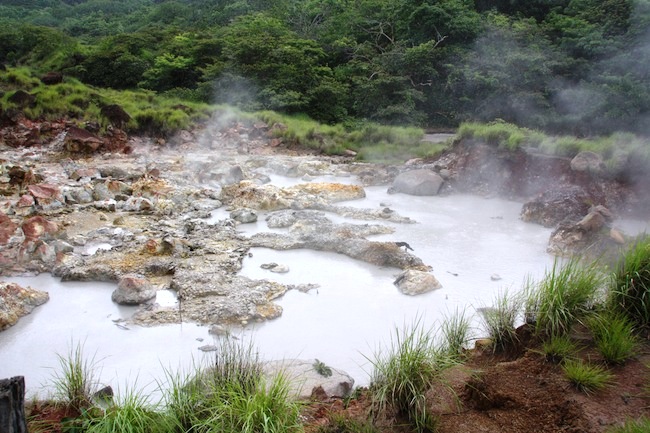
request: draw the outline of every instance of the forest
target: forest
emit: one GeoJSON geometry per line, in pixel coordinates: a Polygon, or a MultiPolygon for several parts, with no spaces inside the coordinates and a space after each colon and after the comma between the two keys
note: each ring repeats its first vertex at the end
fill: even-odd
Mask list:
{"type": "Polygon", "coordinates": [[[180,100],[237,106],[243,110],[271,110],[288,114],[303,114],[325,124],[371,121],[389,125],[410,125],[435,130],[449,129],[467,121],[488,122],[497,119],[528,128],[589,138],[622,130],[646,136],[650,128],[650,0],[126,0],[3,0],[0,4],[0,63],[8,67],[26,67],[38,74],[56,70],[89,86],[119,90],[142,89],[180,100]]]}

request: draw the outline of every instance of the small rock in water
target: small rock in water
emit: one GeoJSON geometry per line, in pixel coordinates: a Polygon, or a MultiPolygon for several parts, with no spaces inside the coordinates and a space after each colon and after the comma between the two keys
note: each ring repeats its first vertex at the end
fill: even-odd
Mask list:
{"type": "Polygon", "coordinates": [[[491,278],[492,281],[498,281],[502,279],[499,274],[495,274],[497,273],[493,274],[492,274],[490,278],[491,278]]]}
{"type": "Polygon", "coordinates": [[[224,336],[229,334],[229,333],[228,329],[221,325],[215,325],[211,326],[208,332],[208,333],[213,335],[224,336]]]}
{"type": "Polygon", "coordinates": [[[200,346],[198,349],[204,352],[212,352],[217,350],[218,349],[217,346],[213,345],[203,345],[205,346],[200,346]]]}
{"type": "Polygon", "coordinates": [[[195,339],[197,340],[195,341],[202,342],[205,340],[203,338],[199,337],[195,339]]]}

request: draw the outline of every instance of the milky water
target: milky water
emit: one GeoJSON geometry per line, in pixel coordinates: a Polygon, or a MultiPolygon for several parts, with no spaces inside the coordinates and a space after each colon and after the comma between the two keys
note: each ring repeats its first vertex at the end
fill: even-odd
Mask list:
{"type": "MultiPolygon", "coordinates": [[[[306,293],[291,291],[277,301],[284,309],[279,319],[232,330],[238,338],[253,340],[263,359],[315,358],[351,374],[359,385],[368,384],[370,367],[367,360],[394,335],[395,329],[418,320],[435,330],[440,320],[459,309],[474,317],[475,335],[482,335],[476,308],[489,306],[497,292],[508,290],[510,294],[520,290],[526,278],[540,279],[553,260],[545,251],[551,229],[519,221],[521,204],[500,199],[458,195],[446,197],[417,197],[398,194],[388,195],[385,187],[366,187],[367,199],[346,202],[342,205],[377,209],[386,206],[414,220],[416,224],[379,223],[394,227],[395,233],[370,238],[374,240],[408,242],[417,256],[430,266],[444,288],[414,297],[400,294],[393,283],[399,269],[377,267],[339,254],[306,250],[277,251],[255,247],[250,258],[245,259],[241,273],[251,278],[272,280],[287,284],[316,283],[319,287],[306,293]],[[276,275],[259,266],[270,262],[288,266],[291,272],[276,275]]],[[[114,304],[109,298],[116,285],[107,283],[62,283],[47,274],[32,278],[13,278],[9,280],[50,292],[50,301],[19,321],[16,325],[0,333],[0,378],[24,374],[29,394],[47,394],[53,373],[60,370],[56,353],[64,356],[81,343],[87,358],[93,358],[98,368],[99,381],[114,387],[133,387],[151,392],[165,377],[165,371],[189,371],[192,365],[209,362],[210,356],[198,348],[215,342],[206,327],[188,323],[148,328],[122,324],[119,319],[128,319],[135,309],[114,304]]],[[[238,226],[242,232],[250,234],[268,230],[262,213],[257,223],[238,226]]],[[[160,303],[173,303],[169,291],[160,292],[160,303]]],[[[273,177],[273,183],[287,185],[296,181],[273,177]]],[[[226,218],[226,212],[219,209],[213,218],[226,218]]],[[[342,221],[341,216],[329,215],[335,221],[342,221]]]]}

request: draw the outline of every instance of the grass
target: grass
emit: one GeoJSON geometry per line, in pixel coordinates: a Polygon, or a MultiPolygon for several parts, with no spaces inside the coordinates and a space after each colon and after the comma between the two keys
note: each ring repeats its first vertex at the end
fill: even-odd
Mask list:
{"type": "Polygon", "coordinates": [[[515,324],[521,309],[522,301],[519,296],[509,296],[507,289],[496,295],[492,307],[486,308],[481,316],[485,325],[488,335],[492,343],[493,352],[506,352],[515,348],[518,344],[518,338],[516,332],[515,324]]]}
{"type": "Polygon", "coordinates": [[[83,410],[92,406],[92,396],[97,386],[97,365],[94,356],[87,358],[84,352],[83,344],[78,343],[73,347],[71,346],[67,355],[56,354],[59,362],[60,371],[55,371],[52,377],[52,382],[55,392],[55,398],[59,401],[63,402],[67,407],[79,413],[83,410]]]}
{"type": "Polygon", "coordinates": [[[534,320],[537,334],[549,337],[567,334],[575,323],[585,317],[594,306],[603,287],[604,280],[595,263],[585,264],[574,258],[562,264],[559,260],[555,261],[551,270],[547,272],[538,284],[529,289],[527,302],[527,316],[531,316],[534,320]]]}
{"type": "Polygon", "coordinates": [[[648,330],[650,326],[650,236],[643,236],[625,252],[612,276],[612,282],[613,288],[610,293],[609,300],[609,309],[620,312],[628,318],[636,327],[648,330]]]}
{"type": "Polygon", "coordinates": [[[579,348],[576,343],[573,342],[569,336],[563,335],[558,336],[553,336],[542,342],[542,352],[548,361],[555,363],[560,363],[568,359],[573,359],[578,352],[579,348]]]}
{"type": "Polygon", "coordinates": [[[432,385],[440,380],[443,371],[456,363],[455,358],[435,347],[433,333],[429,330],[423,330],[421,319],[417,318],[412,325],[397,329],[391,339],[390,344],[386,351],[379,350],[369,360],[373,366],[373,372],[369,389],[372,402],[372,413],[374,418],[389,411],[394,411],[399,417],[406,418],[416,431],[435,431],[436,419],[428,410],[425,399],[425,393],[432,385]]]}
{"type": "Polygon", "coordinates": [[[634,330],[632,322],[620,313],[613,313],[605,310],[605,312],[593,315],[587,320],[587,324],[593,335],[596,346],[607,363],[614,364],[621,364],[633,356],[638,342],[634,330]]]}
{"type": "Polygon", "coordinates": [[[605,431],[608,433],[646,433],[650,431],[650,418],[644,417],[637,420],[630,420],[626,422],[623,426],[619,426],[611,428],[605,431]]]}
{"type": "Polygon", "coordinates": [[[465,310],[460,311],[457,308],[454,313],[447,317],[443,318],[440,328],[442,335],[442,352],[448,354],[452,357],[460,360],[466,348],[470,335],[470,317],[466,314],[465,310]]]}
{"type": "Polygon", "coordinates": [[[592,394],[610,385],[613,379],[613,375],[607,371],[604,367],[598,365],[594,365],[586,363],[581,360],[573,360],[569,359],[564,362],[563,367],[565,375],[570,382],[574,386],[580,391],[586,394],[592,394]]]}
{"type": "Polygon", "coordinates": [[[326,425],[320,427],[317,431],[319,433],[378,433],[381,431],[369,421],[361,421],[340,415],[332,415],[329,419],[326,425]]]}

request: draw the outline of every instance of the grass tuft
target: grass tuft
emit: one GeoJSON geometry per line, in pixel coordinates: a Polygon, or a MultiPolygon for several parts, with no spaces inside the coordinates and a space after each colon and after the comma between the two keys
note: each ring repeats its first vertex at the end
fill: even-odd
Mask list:
{"type": "Polygon", "coordinates": [[[602,389],[611,384],[614,376],[601,366],[585,363],[581,360],[575,360],[567,359],[563,366],[564,373],[568,380],[580,391],[586,394],[591,394],[602,389]]]}
{"type": "Polygon", "coordinates": [[[97,386],[97,365],[94,356],[87,358],[84,353],[83,344],[78,343],[73,347],[71,346],[67,355],[57,354],[60,367],[60,371],[55,371],[52,378],[55,395],[58,401],[62,401],[69,408],[79,413],[83,410],[92,406],[92,396],[97,386]]]}
{"type": "Polygon", "coordinates": [[[518,338],[516,332],[515,324],[520,313],[522,302],[521,296],[509,296],[507,289],[496,295],[492,307],[483,309],[481,316],[486,327],[494,352],[506,352],[517,347],[518,343],[518,338]]]}
{"type": "Polygon", "coordinates": [[[569,336],[563,335],[558,336],[552,336],[542,343],[542,351],[548,361],[555,363],[560,363],[568,359],[572,359],[577,354],[580,349],[577,344],[572,341],[569,336]]]}
{"type": "Polygon", "coordinates": [[[459,360],[465,351],[470,335],[470,317],[466,314],[465,310],[460,310],[456,309],[452,315],[444,318],[440,327],[442,335],[442,352],[447,354],[459,360]]]}
{"type": "Polygon", "coordinates": [[[599,314],[592,315],[587,321],[587,325],[593,334],[596,346],[606,362],[613,364],[619,364],[623,363],[634,355],[637,344],[637,338],[634,332],[633,325],[631,321],[621,314],[606,312],[599,314]]]}
{"type": "Polygon", "coordinates": [[[645,433],[650,432],[650,418],[644,417],[637,420],[632,420],[626,421],[624,425],[615,427],[609,429],[605,431],[608,433],[645,433]]]}

